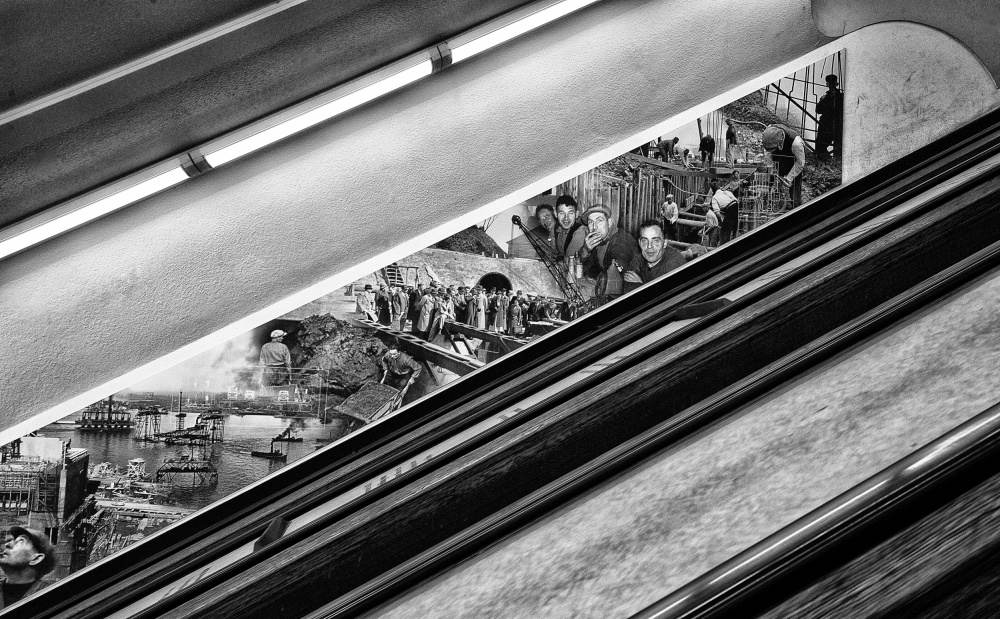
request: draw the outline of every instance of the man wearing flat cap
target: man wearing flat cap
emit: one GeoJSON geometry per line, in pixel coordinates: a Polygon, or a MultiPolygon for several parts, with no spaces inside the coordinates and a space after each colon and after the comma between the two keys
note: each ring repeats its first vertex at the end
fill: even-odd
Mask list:
{"type": "Polygon", "coordinates": [[[271,342],[264,344],[261,349],[260,356],[260,365],[264,367],[263,384],[269,386],[287,384],[291,371],[291,358],[289,348],[282,342],[286,333],[279,329],[270,332],[271,342]]]}
{"type": "Polygon", "coordinates": [[[589,231],[577,255],[583,266],[585,275],[598,280],[597,290],[599,294],[617,295],[633,288],[642,281],[637,273],[640,256],[637,241],[627,232],[616,227],[616,222],[610,209],[603,205],[594,205],[585,211],[583,219],[589,231]]]}
{"type": "Polygon", "coordinates": [[[44,534],[38,531],[13,525],[8,532],[8,538],[0,549],[0,569],[4,573],[0,585],[0,610],[10,606],[23,598],[33,594],[46,585],[40,579],[55,567],[55,551],[53,546],[44,534]]]}

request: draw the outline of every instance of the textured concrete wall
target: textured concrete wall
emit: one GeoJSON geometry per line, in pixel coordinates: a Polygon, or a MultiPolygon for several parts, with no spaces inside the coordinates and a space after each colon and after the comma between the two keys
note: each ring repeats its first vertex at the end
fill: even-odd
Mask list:
{"type": "MultiPolygon", "coordinates": [[[[124,374],[251,315],[260,322],[293,309],[279,302],[381,252],[518,191],[612,145],[634,137],[670,117],[814,49],[828,41],[813,28],[809,0],[736,1],[606,0],[545,30],[447,70],[429,80],[325,126],[223,168],[6,261],[0,271],[0,338],[5,342],[0,362],[5,381],[0,400],[0,428],[43,414],[52,419],[102,389],[123,388],[124,374]],[[692,54],[686,47],[698,39],[718,42],[706,52],[692,54]],[[663,31],[684,34],[662,42],[663,31]]],[[[368,264],[360,273],[345,273],[339,287],[373,270],[368,264]]],[[[496,213],[526,198],[529,194],[495,207],[496,213]]],[[[172,359],[198,352],[187,348],[172,359]]]]}
{"type": "Polygon", "coordinates": [[[845,97],[844,156],[844,182],[855,180],[944,135],[982,114],[1000,106],[1000,94],[989,73],[971,51],[955,39],[936,29],[913,23],[893,22],[869,26],[839,39],[848,50],[845,97]]]}

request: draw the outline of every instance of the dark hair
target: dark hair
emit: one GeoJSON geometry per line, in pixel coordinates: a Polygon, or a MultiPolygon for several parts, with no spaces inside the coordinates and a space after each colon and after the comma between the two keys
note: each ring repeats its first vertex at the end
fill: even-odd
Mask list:
{"type": "Polygon", "coordinates": [[[662,236],[664,234],[663,229],[662,223],[660,221],[653,219],[648,219],[639,224],[639,231],[643,230],[643,229],[655,226],[659,228],[662,236]]]}
{"type": "Polygon", "coordinates": [[[575,208],[579,205],[572,196],[567,194],[562,194],[564,195],[559,196],[555,203],[556,209],[561,205],[569,205],[575,208]]]}
{"type": "Polygon", "coordinates": [[[679,137],[676,137],[676,136],[671,140],[675,143],[679,142],[679,137]]]}
{"type": "Polygon", "coordinates": [[[536,207],[535,214],[536,218],[539,217],[540,212],[544,210],[549,210],[553,217],[555,216],[555,212],[553,207],[546,203],[542,203],[544,204],[540,204],[536,207]]]}

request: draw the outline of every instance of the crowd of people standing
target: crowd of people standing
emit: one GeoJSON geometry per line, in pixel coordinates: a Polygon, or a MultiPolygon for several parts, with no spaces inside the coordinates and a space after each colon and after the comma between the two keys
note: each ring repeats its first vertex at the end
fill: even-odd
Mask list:
{"type": "Polygon", "coordinates": [[[433,282],[426,285],[395,285],[379,284],[377,291],[370,283],[356,295],[356,314],[400,332],[408,331],[427,341],[433,341],[440,332],[447,332],[447,323],[451,321],[463,323],[482,330],[519,337],[528,335],[529,322],[561,320],[563,301],[538,295],[498,288],[487,288],[481,285],[471,286],[446,286],[433,282]]]}

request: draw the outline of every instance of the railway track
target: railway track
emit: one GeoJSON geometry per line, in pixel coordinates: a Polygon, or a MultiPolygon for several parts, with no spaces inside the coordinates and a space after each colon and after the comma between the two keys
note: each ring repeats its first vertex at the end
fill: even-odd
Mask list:
{"type": "MultiPolygon", "coordinates": [[[[38,617],[262,617],[280,612],[286,616],[350,616],[382,602],[432,572],[485,545],[602,479],[712,420],[852,341],[845,337],[792,364],[782,361],[990,246],[1000,238],[1000,177],[1000,114],[991,114],[869,177],[834,192],[634,293],[624,302],[601,309],[511,356],[316,454],[24,602],[24,611],[38,617]],[[674,320],[686,306],[726,298],[720,309],[698,320],[674,320]],[[667,424],[663,437],[638,447],[632,444],[667,424]]],[[[974,269],[936,285],[931,294],[942,294],[974,274],[974,269]]],[[[850,337],[864,337],[869,331],[858,329],[850,337]]]]}

